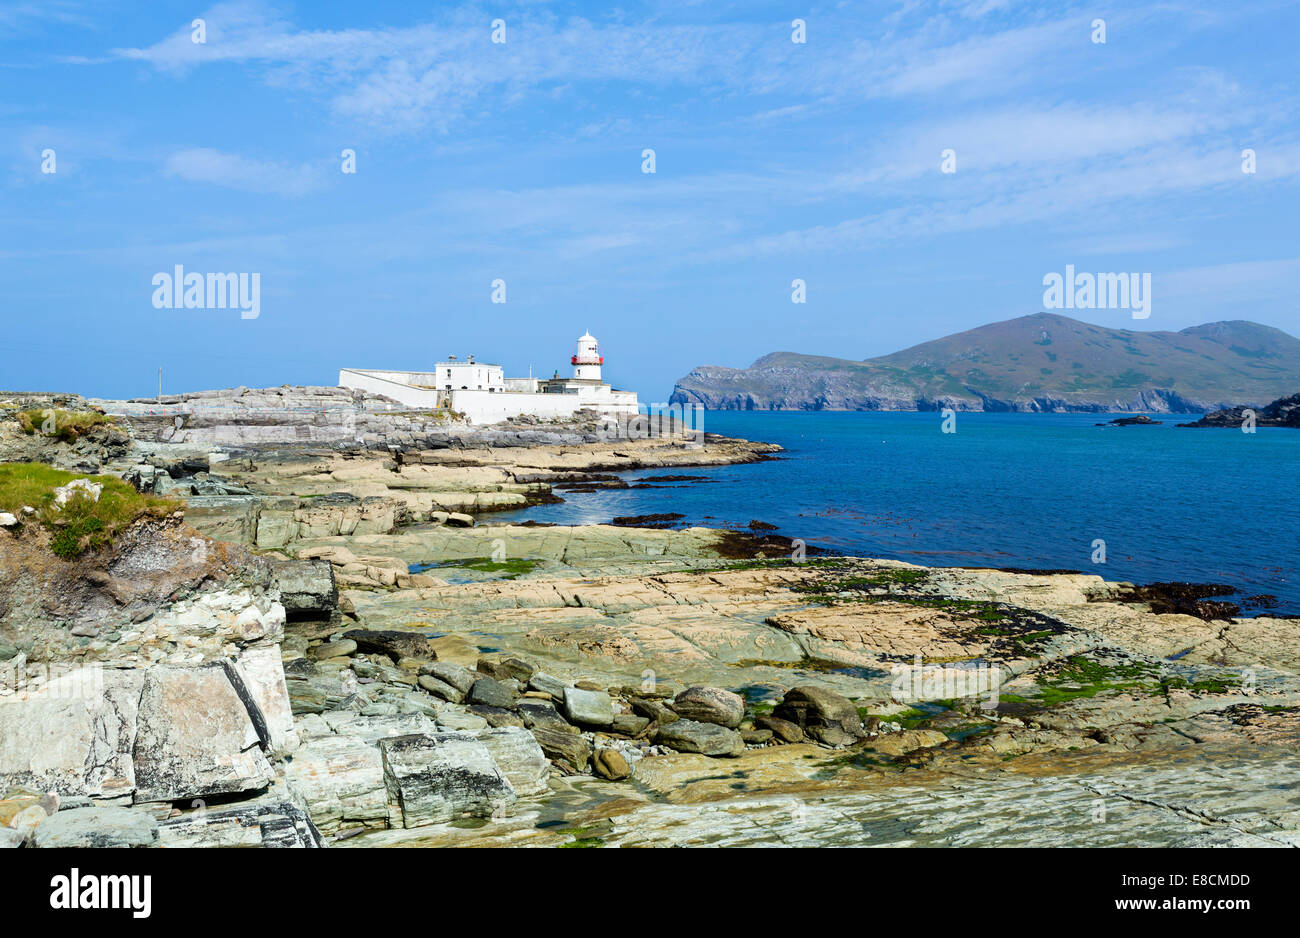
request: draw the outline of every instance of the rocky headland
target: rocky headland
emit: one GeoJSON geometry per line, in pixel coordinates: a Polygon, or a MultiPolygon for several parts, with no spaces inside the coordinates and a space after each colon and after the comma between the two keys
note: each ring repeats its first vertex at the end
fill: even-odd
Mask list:
{"type": "Polygon", "coordinates": [[[744,369],[702,364],[676,382],[672,402],[703,405],[711,410],[918,411],[1077,412],[1199,413],[1238,406],[1258,406],[1292,389],[1293,376],[1300,372],[1300,340],[1277,329],[1246,321],[1214,322],[1173,332],[1115,329],[1044,312],[986,325],[864,361],[789,352],[771,352],[744,369]]]}
{"type": "Polygon", "coordinates": [[[1254,426],[1300,428],[1300,394],[1294,394],[1287,397],[1281,398],[1257,410],[1245,407],[1232,407],[1210,413],[1193,422],[1178,424],[1178,426],[1195,428],[1208,427],[1240,429],[1250,423],[1252,414],[1254,426]]]}
{"type": "MultiPolygon", "coordinates": [[[[1300,819],[1289,793],[1300,769],[1300,661],[1293,619],[1250,617],[1188,585],[1134,586],[1086,574],[922,567],[866,558],[802,556],[769,532],[619,525],[553,526],[495,523],[496,514],[628,467],[709,465],[769,458],[777,448],[724,439],[606,438],[584,426],[466,428],[449,416],[384,415],[350,444],[333,429],[337,409],[287,432],[261,409],[176,426],[102,402],[117,418],[75,433],[26,431],[17,415],[30,398],[0,413],[0,465],[66,467],[49,493],[27,487],[27,505],[0,504],[0,843],[9,845],[534,846],[679,845],[1300,845],[1300,819]],[[68,539],[70,525],[135,494],[148,510],[103,538],[68,539]]],[[[89,403],[63,398],[70,414],[89,403]]]]}

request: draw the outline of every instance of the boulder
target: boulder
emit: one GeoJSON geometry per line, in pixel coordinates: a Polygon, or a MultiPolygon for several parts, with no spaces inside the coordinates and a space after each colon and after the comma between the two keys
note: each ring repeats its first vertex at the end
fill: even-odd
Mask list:
{"type": "Polygon", "coordinates": [[[227,676],[252,714],[254,708],[260,713],[267,735],[265,742],[271,752],[277,755],[285,755],[294,751],[299,741],[294,725],[292,708],[279,651],[275,646],[257,646],[244,649],[227,669],[227,676]]]}
{"type": "Polygon", "coordinates": [[[439,730],[464,731],[476,732],[490,728],[487,720],[482,716],[454,707],[447,707],[437,713],[437,725],[439,730]]]}
{"type": "Polygon", "coordinates": [[[317,660],[322,660],[337,657],[351,656],[357,652],[358,648],[357,641],[347,638],[336,641],[324,642],[307,650],[309,656],[317,660]]]}
{"type": "Polygon", "coordinates": [[[264,788],[274,775],[263,751],[265,727],[256,727],[246,706],[220,666],[193,669],[153,668],[146,672],[140,698],[133,752],[137,802],[188,799],[264,788]]]}
{"type": "Polygon", "coordinates": [[[103,483],[97,483],[87,479],[75,479],[65,485],[54,489],[54,505],[55,509],[62,509],[73,497],[84,497],[93,502],[98,502],[103,489],[103,483]]]}
{"type": "Polygon", "coordinates": [[[531,728],[538,726],[562,732],[577,733],[578,729],[567,722],[557,711],[554,705],[550,702],[538,700],[521,700],[517,706],[517,710],[523,720],[526,727],[531,728]]]}
{"type": "Polygon", "coordinates": [[[460,732],[387,738],[380,741],[388,798],[394,812],[393,820],[408,828],[449,821],[465,816],[486,817],[511,805],[517,797],[509,781],[497,766],[484,743],[472,736],[460,732]]]}
{"type": "Polygon", "coordinates": [[[385,827],[388,815],[387,791],[382,756],[376,746],[357,736],[330,735],[311,739],[304,743],[285,767],[285,778],[292,791],[298,795],[318,828],[326,833],[353,827],[385,827]]]}
{"type": "Polygon", "coordinates": [[[338,592],[332,565],[326,560],[272,560],[272,584],[280,591],[282,604],[291,620],[307,618],[329,618],[338,608],[338,592]]]}
{"type": "Polygon", "coordinates": [[[478,737],[487,749],[497,766],[509,781],[517,796],[529,797],[547,792],[551,768],[544,752],[534,736],[524,728],[504,727],[480,732],[478,737]]]}
{"type": "Polygon", "coordinates": [[[570,721],[591,726],[608,727],[612,725],[614,716],[612,701],[608,694],[603,691],[582,690],[577,688],[565,688],[563,705],[565,714],[570,721]]]}
{"type": "Polygon", "coordinates": [[[662,701],[657,699],[640,697],[634,697],[629,701],[631,708],[637,714],[661,725],[677,721],[681,717],[662,701]]]}
{"type": "Polygon", "coordinates": [[[468,708],[469,712],[485,719],[490,727],[496,728],[503,727],[510,727],[525,728],[524,720],[517,714],[504,708],[482,705],[472,705],[468,708]]]}
{"type": "Polygon", "coordinates": [[[387,737],[435,733],[437,728],[433,720],[421,713],[399,713],[380,715],[367,715],[347,710],[340,710],[326,713],[322,720],[334,733],[358,737],[371,746],[377,745],[379,739],[387,737]]]}
{"type": "Polygon", "coordinates": [[[318,672],[314,662],[304,657],[298,657],[283,663],[283,673],[286,679],[306,679],[316,676],[318,672]]]}
{"type": "Polygon", "coordinates": [[[419,686],[431,694],[443,700],[456,704],[461,703],[464,699],[464,694],[455,687],[431,675],[421,674],[417,679],[419,686]]]}
{"type": "Polygon", "coordinates": [[[692,720],[680,719],[675,722],[660,727],[655,736],[655,742],[680,752],[695,753],[717,757],[740,756],[745,750],[745,744],[739,733],[734,730],[714,724],[702,723],[692,720]]]}
{"type": "Polygon", "coordinates": [[[289,680],[286,685],[292,711],[294,715],[313,714],[319,714],[326,710],[328,703],[328,696],[323,688],[318,687],[306,680],[289,680]]]}
{"type": "Polygon", "coordinates": [[[404,657],[429,660],[435,660],[437,655],[430,640],[419,633],[389,630],[385,631],[355,629],[344,632],[344,638],[351,639],[356,642],[359,649],[366,653],[387,655],[395,662],[404,657]]]}
{"type": "Polygon", "coordinates": [[[535,725],[529,729],[546,756],[560,768],[572,774],[582,773],[586,769],[591,753],[591,746],[580,734],[557,730],[539,725],[535,725]]]}
{"type": "Polygon", "coordinates": [[[16,813],[8,822],[8,826],[21,834],[24,840],[30,839],[35,830],[50,816],[43,808],[36,804],[32,804],[16,813]]]}
{"type": "Polygon", "coordinates": [[[870,745],[877,752],[884,755],[897,756],[918,749],[940,745],[949,739],[945,733],[931,729],[912,729],[894,733],[882,734],[874,739],[870,745]]]}
{"type": "Polygon", "coordinates": [[[22,699],[16,697],[0,698],[0,776],[6,787],[22,786],[35,791],[55,791],[62,795],[92,796],[103,800],[130,796],[137,782],[133,754],[144,671],[76,667],[54,677],[22,699]]]}
{"type": "Polygon", "coordinates": [[[434,661],[421,666],[419,673],[423,675],[430,675],[447,684],[451,685],[463,695],[468,693],[479,676],[474,672],[466,668],[447,662],[434,661]]]}
{"type": "Polygon", "coordinates": [[[501,682],[489,677],[481,677],[472,685],[467,700],[472,704],[478,704],[492,707],[509,708],[514,706],[516,698],[514,692],[506,685],[501,682]]]}
{"type": "Polygon", "coordinates": [[[490,656],[480,656],[476,664],[476,670],[481,674],[503,681],[513,678],[522,684],[527,685],[536,668],[527,662],[515,657],[492,655],[490,656]]]}
{"type": "Polygon", "coordinates": [[[803,730],[795,723],[769,715],[757,716],[754,721],[756,727],[770,730],[776,739],[785,743],[798,743],[804,740],[803,730]]]}
{"type": "Polygon", "coordinates": [[[864,734],[856,707],[849,699],[826,689],[812,685],[803,685],[792,689],[786,693],[782,701],[773,711],[773,716],[798,725],[809,735],[829,745],[842,745],[847,739],[861,738],[864,734]]]}
{"type": "Polygon", "coordinates": [[[562,700],[566,689],[569,685],[558,678],[541,671],[536,671],[530,677],[527,682],[530,690],[546,693],[556,700],[562,700]]]}
{"type": "Polygon", "coordinates": [[[644,717],[632,714],[619,714],[615,713],[611,727],[613,731],[633,738],[638,735],[648,727],[650,720],[644,717]]]}
{"type": "Polygon", "coordinates": [[[632,768],[622,754],[616,750],[607,748],[597,749],[592,759],[592,767],[595,774],[602,778],[609,780],[620,780],[628,778],[632,773],[632,768]]]}
{"type": "Polygon", "coordinates": [[[120,807],[104,806],[62,811],[47,819],[37,827],[32,838],[32,845],[39,848],[153,847],[158,842],[158,825],[152,814],[146,811],[120,807]]]}
{"type": "Polygon", "coordinates": [[[739,725],[744,716],[745,700],[737,694],[715,687],[697,686],[687,688],[677,695],[670,706],[674,712],[683,718],[705,723],[710,723],[733,729],[739,725]]]}

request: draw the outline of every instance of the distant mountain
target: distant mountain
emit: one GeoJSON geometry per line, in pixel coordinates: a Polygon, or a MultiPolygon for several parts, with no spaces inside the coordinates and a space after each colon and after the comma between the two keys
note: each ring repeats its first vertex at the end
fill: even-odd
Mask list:
{"type": "Polygon", "coordinates": [[[1143,332],[1103,327],[1048,313],[1040,313],[984,326],[862,362],[786,352],[767,354],[745,369],[699,366],[677,382],[671,400],[675,403],[699,403],[710,409],[771,410],[958,410],[1049,412],[1072,411],[1100,412],[1121,411],[1199,413],[1238,406],[1259,406],[1293,392],[1300,383],[1300,339],[1274,328],[1247,321],[1216,322],[1173,332],[1143,332]]]}

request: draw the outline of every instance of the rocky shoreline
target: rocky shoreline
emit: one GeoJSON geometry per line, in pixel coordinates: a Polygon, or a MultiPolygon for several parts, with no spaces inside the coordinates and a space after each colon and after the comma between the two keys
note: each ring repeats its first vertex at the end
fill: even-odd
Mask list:
{"type": "Polygon", "coordinates": [[[1178,424],[1179,427],[1201,428],[1207,427],[1240,429],[1249,425],[1271,427],[1300,427],[1300,394],[1295,394],[1274,401],[1257,411],[1241,406],[1216,411],[1208,414],[1196,421],[1178,424]]]}
{"type": "Polygon", "coordinates": [[[563,846],[719,844],[848,845],[1298,845],[1300,825],[1286,790],[1300,768],[1300,665],[1292,619],[1241,616],[1210,587],[1110,583],[1092,574],[925,567],[867,558],[796,556],[771,533],[662,526],[492,524],[492,513],[632,465],[712,465],[771,457],[776,448],[710,437],[696,450],[675,439],[426,447],[429,439],[355,448],[160,441],[134,417],[74,441],[31,440],[0,418],[0,457],[95,468],[177,502],[171,515],[139,520],[106,547],[67,561],[50,553],[51,531],[23,517],[0,527],[0,842],[6,845],[563,846]]]}

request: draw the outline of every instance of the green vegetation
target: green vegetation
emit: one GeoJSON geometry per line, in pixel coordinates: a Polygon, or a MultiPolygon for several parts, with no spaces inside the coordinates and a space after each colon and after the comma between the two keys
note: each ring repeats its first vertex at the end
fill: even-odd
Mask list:
{"type": "Polygon", "coordinates": [[[506,573],[499,579],[512,580],[521,575],[529,573],[544,562],[538,559],[517,558],[497,561],[489,557],[483,557],[413,565],[412,572],[422,572],[432,569],[463,568],[488,573],[506,573]]]}
{"type": "Polygon", "coordinates": [[[900,586],[915,586],[924,582],[929,577],[929,571],[924,569],[899,568],[882,570],[863,576],[852,576],[830,582],[795,588],[804,591],[833,592],[862,591],[900,586]]]}
{"type": "Polygon", "coordinates": [[[1136,662],[1125,665],[1106,665],[1081,655],[1076,655],[1064,661],[1049,674],[1039,676],[1037,680],[1040,692],[1037,702],[1049,708],[1067,701],[1093,696],[1108,691],[1152,689],[1159,684],[1160,667],[1136,662]]]}
{"type": "Polygon", "coordinates": [[[43,464],[16,463],[0,465],[0,511],[12,513],[22,520],[27,517],[22,510],[25,505],[37,509],[35,518],[53,534],[51,550],[62,559],[71,559],[88,550],[96,550],[110,542],[116,534],[142,516],[162,517],[174,510],[177,504],[170,500],[140,494],[121,479],[107,476],[89,477],[91,481],[102,484],[103,489],[97,501],[82,493],[75,494],[61,509],[54,505],[54,490],[74,480],[88,477],[55,469],[43,464]]]}
{"type": "Polygon", "coordinates": [[[792,566],[817,569],[826,568],[831,569],[843,567],[849,562],[845,559],[832,557],[808,559],[797,562],[789,557],[780,557],[776,558],[758,558],[711,566],[686,569],[672,572],[702,574],[741,570],[749,570],[788,567],[792,566]]]}
{"type": "Polygon", "coordinates": [[[893,593],[877,594],[845,595],[838,592],[827,592],[825,584],[794,587],[799,592],[805,593],[810,601],[825,605],[834,605],[840,603],[899,603],[941,610],[960,618],[994,622],[1000,622],[1008,619],[1009,613],[991,602],[975,600],[957,599],[940,596],[919,596],[893,593]]]}
{"type": "Polygon", "coordinates": [[[1005,694],[1000,695],[1001,701],[1037,704],[1048,708],[1071,700],[1090,697],[1106,692],[1152,693],[1167,696],[1171,690],[1185,690],[1193,693],[1223,694],[1241,686],[1241,677],[1228,673],[1195,681],[1163,672],[1159,665],[1138,662],[1122,665],[1106,665],[1079,654],[1067,659],[1050,673],[1038,677],[1039,696],[1031,699],[1005,694]]]}
{"type": "Polygon", "coordinates": [[[1242,681],[1237,675],[1225,674],[1216,677],[1190,682],[1184,678],[1171,676],[1166,676],[1161,679],[1161,686],[1166,692],[1171,689],[1184,689],[1194,693],[1223,694],[1242,686],[1242,681]]]}
{"type": "Polygon", "coordinates": [[[17,413],[17,419],[24,433],[31,435],[39,433],[71,444],[94,427],[114,423],[113,419],[96,411],[72,411],[61,409],[32,409],[17,413]]]}
{"type": "Polygon", "coordinates": [[[868,708],[858,707],[858,714],[864,724],[873,717],[877,718],[881,723],[897,722],[905,730],[916,728],[935,715],[934,711],[928,712],[913,708],[909,708],[889,715],[870,712],[868,708]]]}

